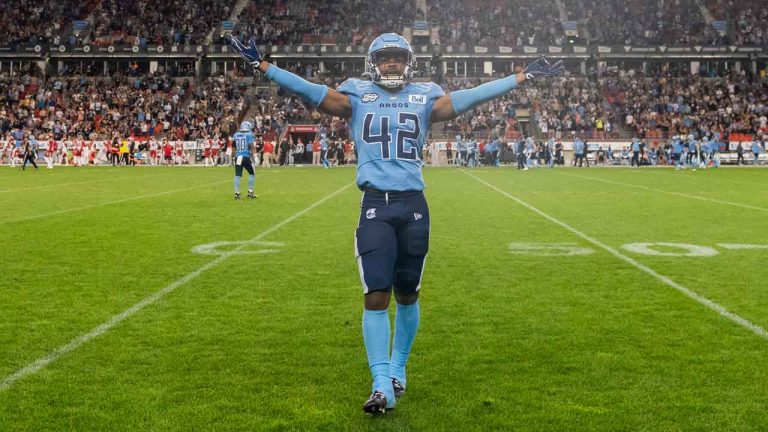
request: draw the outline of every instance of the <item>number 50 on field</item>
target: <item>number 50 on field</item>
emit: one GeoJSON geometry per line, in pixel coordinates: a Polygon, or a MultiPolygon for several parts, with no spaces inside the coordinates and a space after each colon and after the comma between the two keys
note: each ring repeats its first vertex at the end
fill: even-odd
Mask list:
{"type": "MultiPolygon", "coordinates": [[[[630,243],[620,246],[624,250],[641,255],[671,257],[710,257],[719,255],[719,251],[713,247],[684,243],[656,242],[644,242],[640,243],[630,243]]],[[[595,253],[594,249],[570,243],[510,243],[509,248],[510,253],[517,255],[542,256],[576,256],[589,255],[595,253]]],[[[750,244],[718,243],[716,247],[727,250],[768,250],[768,244],[750,244]]]]}

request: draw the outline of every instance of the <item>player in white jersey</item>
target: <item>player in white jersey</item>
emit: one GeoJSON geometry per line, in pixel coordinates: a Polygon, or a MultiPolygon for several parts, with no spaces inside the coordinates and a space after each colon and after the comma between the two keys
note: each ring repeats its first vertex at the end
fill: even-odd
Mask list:
{"type": "Polygon", "coordinates": [[[48,140],[47,147],[44,155],[44,159],[46,163],[48,169],[53,169],[53,168],[57,154],[58,146],[56,141],[51,136],[48,140]]]}
{"type": "Polygon", "coordinates": [[[69,147],[70,149],[71,143],[67,140],[65,140],[60,142],[59,151],[59,165],[67,165],[67,154],[69,147]]]}
{"type": "Polygon", "coordinates": [[[92,151],[91,146],[92,143],[87,141],[82,141],[81,144],[82,144],[81,157],[81,162],[82,166],[89,166],[90,164],[90,156],[92,151]]]}
{"type": "Polygon", "coordinates": [[[4,154],[7,159],[7,163],[11,166],[15,166],[14,151],[15,153],[15,139],[9,134],[6,139],[5,145],[3,151],[4,149],[4,154]]]}
{"type": "Polygon", "coordinates": [[[158,146],[157,142],[154,137],[150,139],[149,144],[149,161],[151,165],[158,165],[160,161],[158,157],[158,146]]]}

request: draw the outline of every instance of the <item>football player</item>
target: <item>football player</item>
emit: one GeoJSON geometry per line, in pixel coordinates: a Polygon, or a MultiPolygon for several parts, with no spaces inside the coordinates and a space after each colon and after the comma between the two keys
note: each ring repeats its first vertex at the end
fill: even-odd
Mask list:
{"type": "Polygon", "coordinates": [[[372,393],[362,406],[366,413],[382,412],[395,406],[397,397],[402,396],[407,386],[406,365],[420,322],[419,290],[429,243],[430,217],[423,190],[422,151],[431,124],[452,119],[476,106],[505,94],[526,80],[557,75],[565,69],[561,62],[552,64],[543,58],[534,61],[522,72],[469,89],[452,92],[447,95],[437,84],[410,82],[417,60],[408,41],[396,33],[385,33],[373,40],[367,52],[365,79],[350,78],[335,90],[324,85],[312,83],[265,61],[254,40],[247,45],[230,35],[230,44],[249,64],[281,87],[299,95],[328,115],[349,118],[358,158],[356,182],[363,195],[358,226],[355,233],[356,255],[364,297],[362,332],[372,379],[372,393]],[[390,324],[387,312],[393,289],[396,302],[396,313],[391,354],[390,349],[390,324]]]}
{"type": "Polygon", "coordinates": [[[321,133],[320,136],[321,154],[320,158],[322,164],[326,169],[332,167],[328,159],[329,145],[329,141],[325,133],[321,133]]]}
{"type": "Polygon", "coordinates": [[[675,170],[679,170],[684,168],[684,146],[679,136],[675,135],[672,141],[672,159],[675,166],[675,170]]]}
{"type": "Polygon", "coordinates": [[[253,127],[250,122],[245,121],[241,123],[239,131],[234,134],[233,138],[236,148],[234,186],[235,196],[235,200],[240,200],[241,196],[240,191],[240,182],[244,168],[249,174],[248,183],[248,193],[247,197],[253,199],[258,197],[254,194],[255,172],[251,160],[255,138],[252,131],[253,127]]]}
{"type": "Polygon", "coordinates": [[[693,134],[689,134],[688,137],[687,149],[688,151],[686,158],[686,164],[695,170],[695,169],[698,164],[698,144],[693,134]]]}
{"type": "Polygon", "coordinates": [[[632,139],[631,148],[632,156],[630,164],[630,167],[634,167],[639,168],[640,166],[640,152],[641,148],[639,139],[635,137],[632,139]]]}
{"type": "Polygon", "coordinates": [[[28,162],[32,164],[36,172],[39,169],[36,163],[38,147],[38,144],[34,136],[29,135],[29,138],[24,140],[25,143],[24,148],[24,157],[22,165],[22,171],[25,171],[26,166],[28,162]]]}
{"type": "Polygon", "coordinates": [[[760,154],[764,152],[765,150],[757,139],[755,139],[752,144],[752,152],[754,156],[753,163],[753,165],[759,165],[759,158],[760,154]]]}
{"type": "Polygon", "coordinates": [[[573,144],[574,154],[574,158],[573,165],[575,166],[582,167],[584,163],[585,159],[585,145],[581,138],[577,137],[573,144]]]}

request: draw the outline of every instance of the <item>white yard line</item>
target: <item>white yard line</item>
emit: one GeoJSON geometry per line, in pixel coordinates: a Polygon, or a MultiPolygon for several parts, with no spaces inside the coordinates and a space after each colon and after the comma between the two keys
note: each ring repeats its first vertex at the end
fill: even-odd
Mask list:
{"type": "Polygon", "coordinates": [[[719,243],[718,246],[729,250],[757,250],[768,249],[768,244],[745,244],[723,243],[719,243]]]}
{"type": "Polygon", "coordinates": [[[721,305],[677,283],[668,277],[661,274],[630,257],[607,245],[587,235],[567,224],[534,207],[518,198],[508,193],[472,174],[462,169],[461,171],[481,183],[518,203],[548,220],[553,223],[560,226],[581,238],[605,250],[614,256],[673,288],[724,317],[762,337],[768,340],[768,331],[761,327],[736,314],[729,311],[721,305]]]}
{"type": "Polygon", "coordinates": [[[227,180],[199,185],[192,187],[177,189],[133,197],[84,206],[66,209],[23,218],[7,220],[1,220],[0,225],[11,223],[21,222],[53,216],[66,213],[90,209],[99,207],[149,198],[177,193],[190,190],[201,189],[213,185],[217,185],[225,183],[232,183],[231,179],[227,180]]]}
{"type": "Polygon", "coordinates": [[[588,176],[566,173],[559,171],[556,173],[566,176],[591,180],[622,186],[632,187],[658,193],[680,196],[692,199],[733,206],[736,207],[765,212],[768,212],[768,208],[759,207],[755,206],[727,201],[709,198],[678,192],[673,192],[656,189],[644,186],[619,182],[588,176]]]}
{"type": "MultiPolygon", "coordinates": [[[[179,287],[194,279],[201,274],[217,266],[246,246],[246,243],[237,248],[207,263],[190,273],[177,280],[164,288],[152,294],[120,313],[115,315],[108,320],[86,333],[55,349],[42,357],[4,378],[0,383],[0,391],[6,390],[22,379],[39,371],[68,353],[103,334],[144,308],[156,302],[179,287]]],[[[285,219],[250,240],[250,242],[255,242],[279,229],[324,203],[349,188],[353,184],[349,184],[314,203],[308,207],[285,219]]]]}

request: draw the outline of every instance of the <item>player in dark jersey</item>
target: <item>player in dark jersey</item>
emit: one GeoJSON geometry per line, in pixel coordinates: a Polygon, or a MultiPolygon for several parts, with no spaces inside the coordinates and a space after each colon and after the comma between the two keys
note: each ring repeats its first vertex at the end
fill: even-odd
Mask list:
{"type": "Polygon", "coordinates": [[[34,136],[31,136],[27,139],[25,139],[24,152],[24,157],[22,167],[22,171],[25,171],[26,166],[28,162],[31,163],[36,171],[39,169],[36,163],[38,147],[38,144],[34,136]]]}
{"type": "Polygon", "coordinates": [[[415,56],[408,41],[393,32],[376,37],[370,46],[366,59],[367,79],[348,79],[337,90],[309,82],[262,60],[262,56],[253,40],[247,46],[232,36],[230,40],[233,49],[255,68],[281,87],[297,94],[326,114],[348,118],[357,154],[357,185],[363,192],[359,222],[355,235],[356,256],[364,293],[363,336],[373,381],[372,393],[363,406],[365,412],[372,413],[394,408],[396,399],[404,393],[406,386],[405,368],[420,322],[419,290],[429,242],[430,216],[423,192],[422,151],[431,124],[452,119],[476,106],[507,93],[524,81],[538,76],[547,77],[561,73],[564,69],[560,61],[551,65],[544,57],[534,61],[523,72],[470,89],[457,91],[447,95],[435,83],[414,83],[410,80],[416,64],[415,56]],[[387,311],[393,289],[397,305],[392,349],[390,358],[390,323],[387,311]]]}

